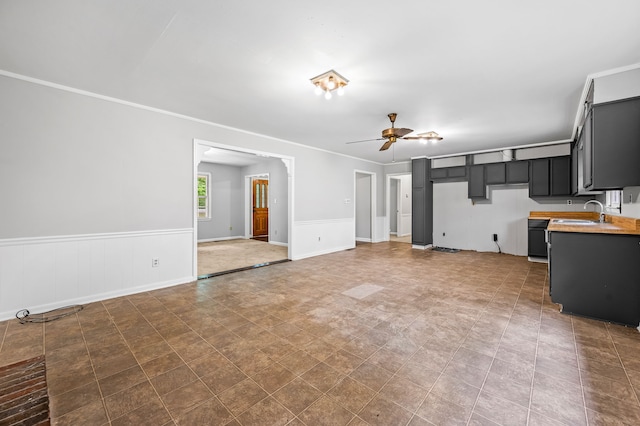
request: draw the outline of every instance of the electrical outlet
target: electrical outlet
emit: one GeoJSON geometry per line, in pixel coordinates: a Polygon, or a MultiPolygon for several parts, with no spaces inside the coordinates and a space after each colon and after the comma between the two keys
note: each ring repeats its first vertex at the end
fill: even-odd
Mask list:
{"type": "Polygon", "coordinates": [[[498,240],[498,234],[493,234],[493,241],[497,242],[498,240]]]}
{"type": "Polygon", "coordinates": [[[318,237],[318,242],[322,241],[321,240],[321,238],[319,235],[318,237]]]}
{"type": "Polygon", "coordinates": [[[442,236],[445,237],[445,232],[444,233],[443,231],[442,236]]]}
{"type": "Polygon", "coordinates": [[[155,267],[159,267],[159,258],[153,258],[152,260],[152,264],[151,266],[155,268],[155,267]]]}
{"type": "Polygon", "coordinates": [[[572,205],[572,200],[568,199],[570,200],[567,200],[567,205],[572,205]]]}

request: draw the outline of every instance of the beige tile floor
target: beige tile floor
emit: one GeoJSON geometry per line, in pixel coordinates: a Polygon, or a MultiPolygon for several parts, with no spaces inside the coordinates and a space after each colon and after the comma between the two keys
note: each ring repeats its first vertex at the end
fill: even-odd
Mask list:
{"type": "Polygon", "coordinates": [[[640,338],[636,329],[561,314],[547,296],[546,266],[521,257],[492,253],[461,252],[454,254],[414,250],[404,243],[359,244],[354,250],[242,272],[169,288],[90,304],[78,315],[44,325],[21,325],[14,321],[0,323],[0,366],[45,352],[53,424],[112,425],[136,424],[305,425],[495,425],[559,425],[640,424],[640,338]],[[363,284],[384,287],[360,300],[341,293],[363,284]]]}

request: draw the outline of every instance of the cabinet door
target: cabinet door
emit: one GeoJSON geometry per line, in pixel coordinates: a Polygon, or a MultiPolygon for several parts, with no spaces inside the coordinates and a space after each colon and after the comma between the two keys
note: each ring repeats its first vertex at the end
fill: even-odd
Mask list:
{"type": "Polygon", "coordinates": [[[447,177],[452,178],[459,178],[466,177],[466,167],[464,166],[453,166],[455,167],[451,167],[447,168],[447,173],[448,173],[447,177]]]}
{"type": "Polygon", "coordinates": [[[562,157],[554,157],[550,159],[551,170],[550,177],[550,195],[555,196],[567,196],[571,195],[571,156],[564,156],[562,157]]]}
{"type": "Polygon", "coordinates": [[[506,183],[512,184],[521,183],[529,183],[529,162],[525,160],[519,161],[506,162],[506,183]]]}
{"type": "Polygon", "coordinates": [[[583,138],[583,188],[589,189],[592,185],[592,175],[593,165],[592,160],[593,146],[592,129],[593,131],[592,122],[592,116],[593,110],[590,110],[585,119],[582,132],[583,138]]]}
{"type": "Polygon", "coordinates": [[[505,169],[505,163],[494,163],[492,164],[486,164],[485,166],[486,180],[486,184],[490,185],[491,184],[503,184],[506,182],[505,169]]]}
{"type": "Polygon", "coordinates": [[[468,198],[486,198],[485,170],[484,165],[474,165],[469,167],[468,194],[468,198]]]}
{"type": "Polygon", "coordinates": [[[550,194],[549,187],[550,189],[550,178],[549,159],[547,158],[531,160],[530,161],[529,197],[534,197],[549,196],[550,194]]]}
{"type": "Polygon", "coordinates": [[[445,168],[436,168],[430,170],[430,177],[432,180],[437,179],[443,179],[447,177],[447,169],[445,168]]]}
{"type": "Polygon", "coordinates": [[[425,186],[428,169],[427,168],[427,161],[431,161],[424,158],[421,158],[412,160],[412,188],[421,188],[425,186]]]}
{"type": "Polygon", "coordinates": [[[528,233],[528,256],[534,257],[538,257],[547,258],[547,244],[545,240],[545,229],[541,229],[529,228],[528,233]]]}
{"type": "Polygon", "coordinates": [[[571,154],[571,179],[570,177],[571,185],[571,195],[577,195],[578,193],[578,149],[579,141],[574,143],[572,147],[571,154]]]}
{"type": "Polygon", "coordinates": [[[637,282],[637,266],[640,261],[640,237],[625,235],[559,232],[550,232],[551,245],[550,258],[550,285],[552,289],[552,301],[563,304],[563,312],[578,314],[584,316],[636,326],[640,323],[640,287],[637,282]]]}
{"type": "Polygon", "coordinates": [[[592,124],[593,137],[591,158],[593,166],[592,173],[593,190],[619,189],[629,186],[640,186],[640,97],[630,99],[603,104],[594,105],[593,109],[592,124]]]}

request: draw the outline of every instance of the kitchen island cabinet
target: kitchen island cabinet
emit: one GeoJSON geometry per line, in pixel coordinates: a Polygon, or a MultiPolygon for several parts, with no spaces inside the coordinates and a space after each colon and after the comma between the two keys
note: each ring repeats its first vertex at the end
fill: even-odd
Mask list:
{"type": "Polygon", "coordinates": [[[549,265],[550,295],[553,302],[561,304],[563,312],[637,327],[640,323],[640,282],[637,277],[637,269],[640,262],[640,235],[631,235],[585,232],[559,232],[549,231],[549,265]]]}

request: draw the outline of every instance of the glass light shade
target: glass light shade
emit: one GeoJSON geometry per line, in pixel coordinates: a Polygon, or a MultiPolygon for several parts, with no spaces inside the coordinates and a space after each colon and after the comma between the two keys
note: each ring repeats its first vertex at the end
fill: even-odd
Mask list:
{"type": "Polygon", "coordinates": [[[327,84],[327,89],[330,90],[334,90],[336,88],[336,84],[333,78],[329,78],[327,84]]]}
{"type": "Polygon", "coordinates": [[[343,96],[344,94],[344,86],[342,85],[337,89],[337,93],[339,96],[343,96]]]}
{"type": "Polygon", "coordinates": [[[325,99],[329,100],[333,97],[332,96],[331,92],[327,90],[325,93],[325,99]]]}
{"type": "Polygon", "coordinates": [[[319,96],[320,95],[324,92],[323,91],[321,87],[319,86],[321,85],[316,84],[315,88],[314,93],[319,96]]]}

